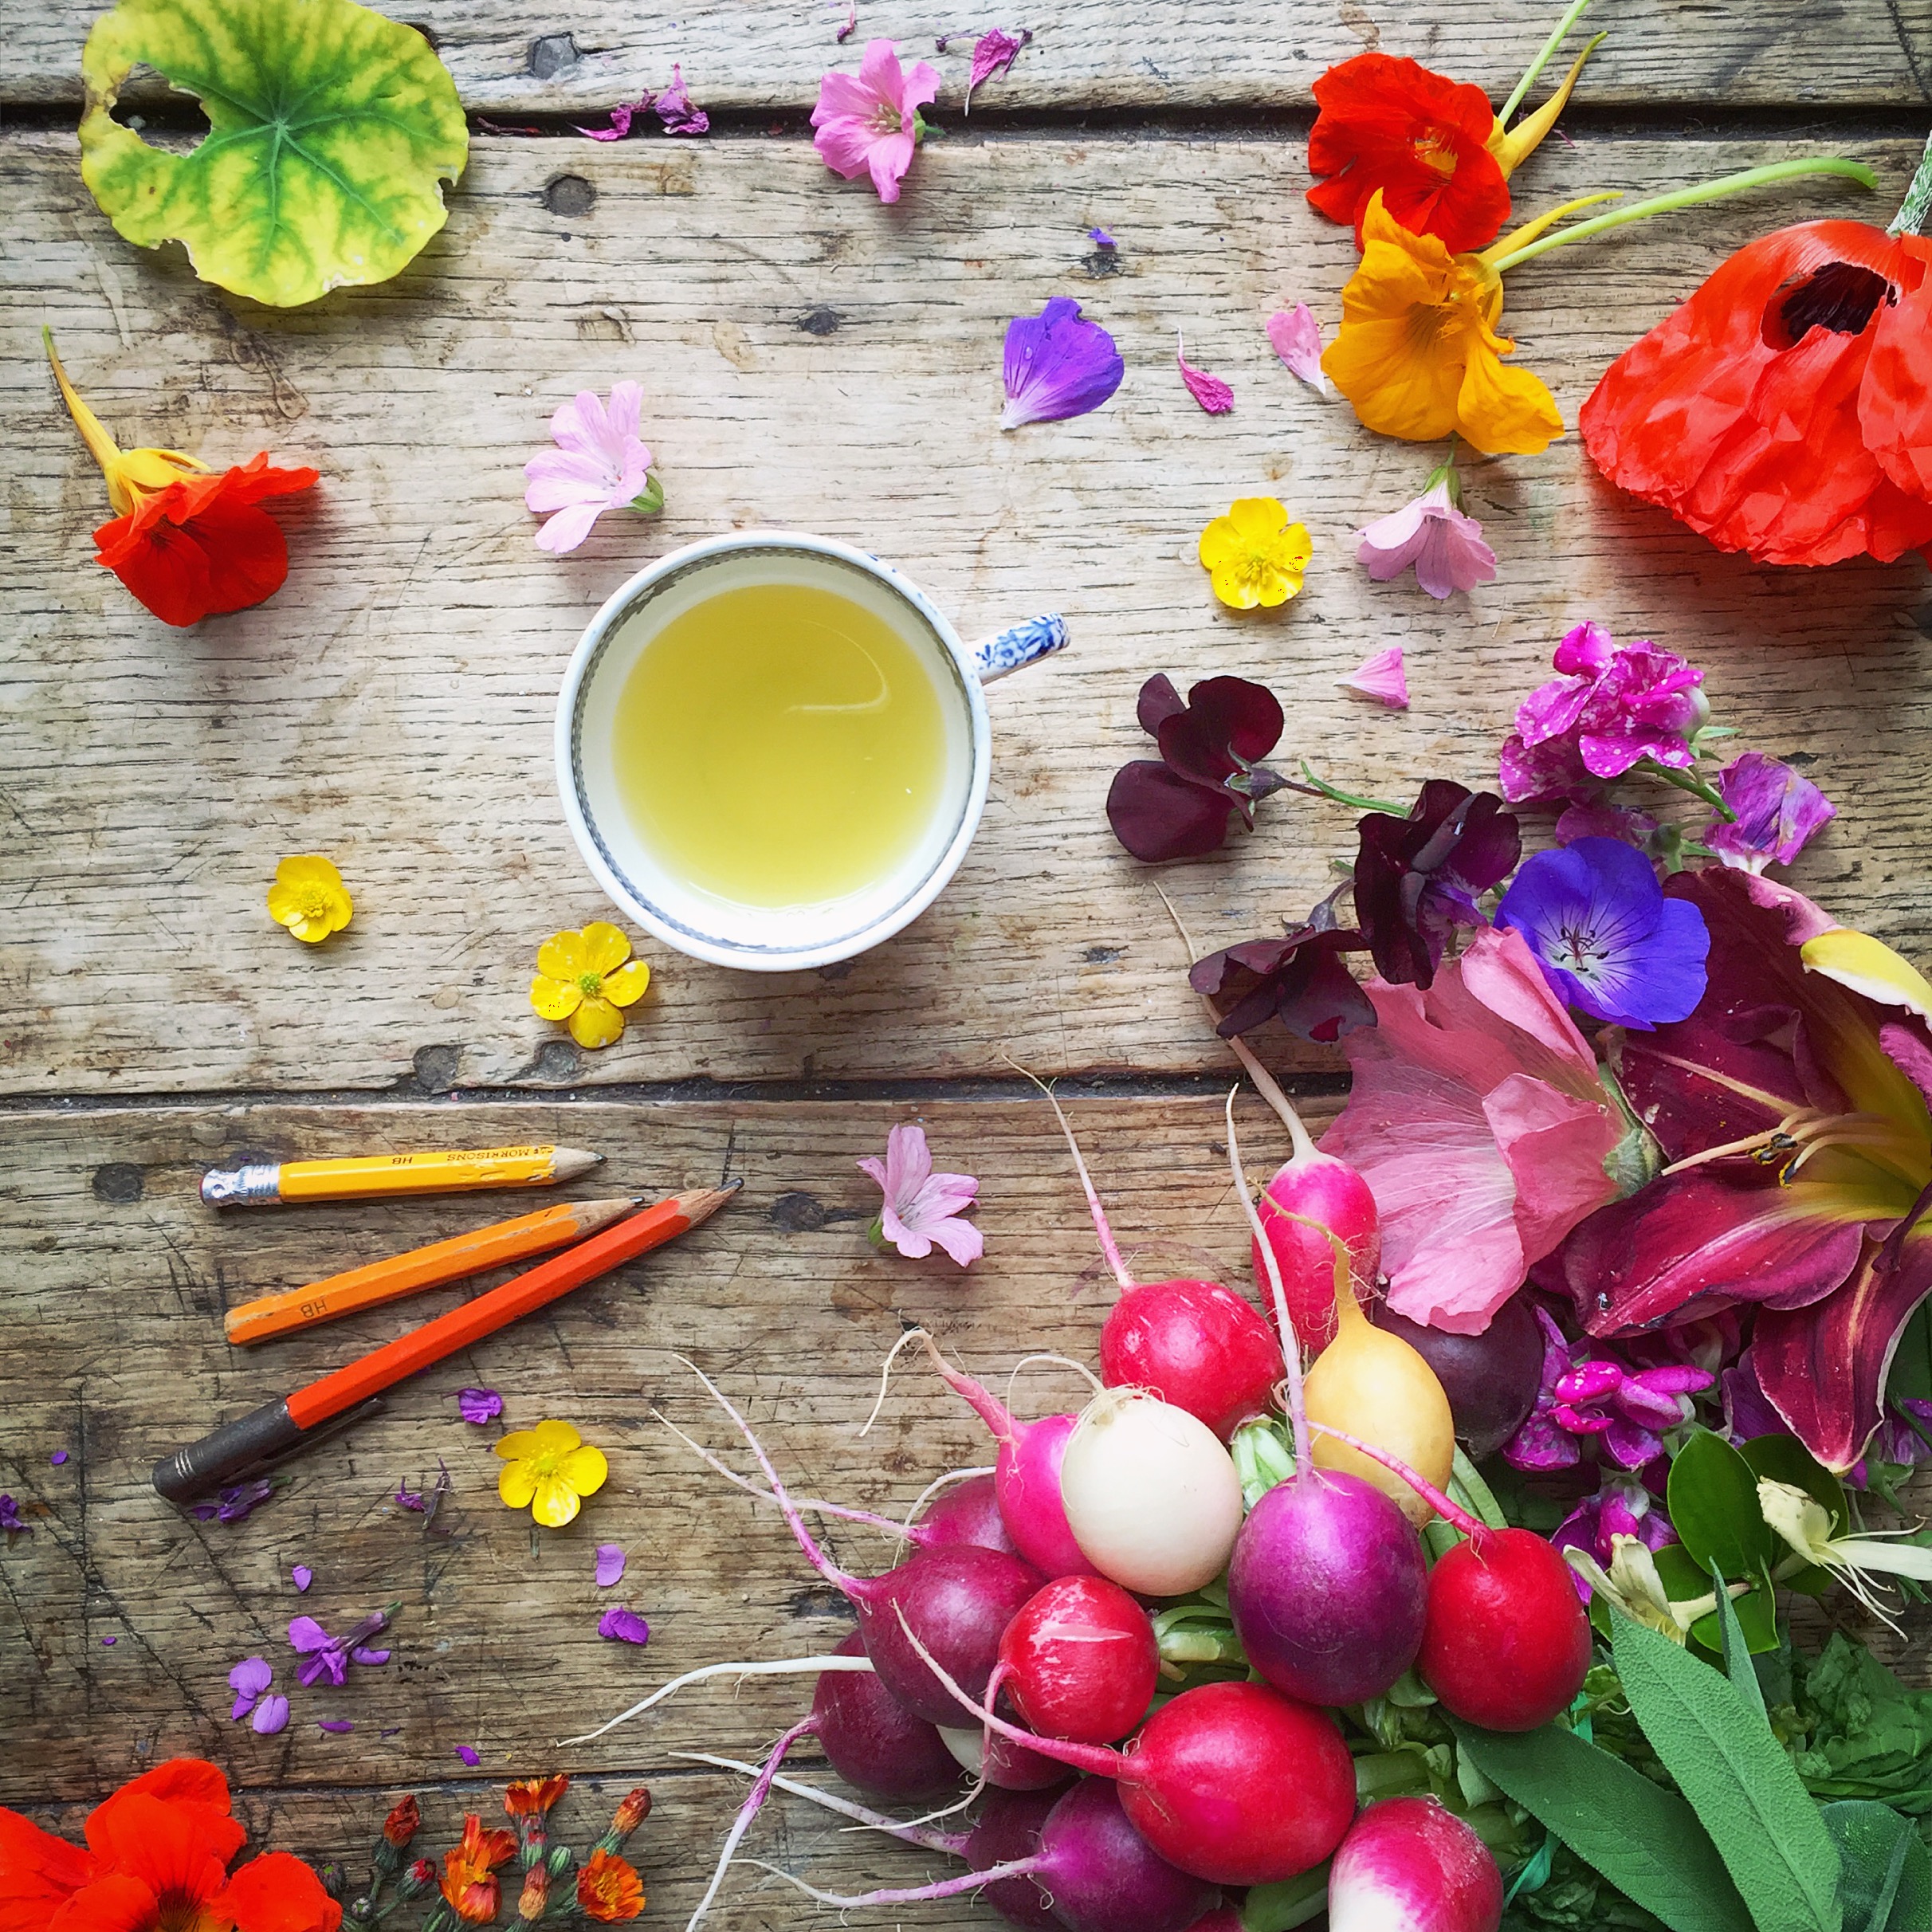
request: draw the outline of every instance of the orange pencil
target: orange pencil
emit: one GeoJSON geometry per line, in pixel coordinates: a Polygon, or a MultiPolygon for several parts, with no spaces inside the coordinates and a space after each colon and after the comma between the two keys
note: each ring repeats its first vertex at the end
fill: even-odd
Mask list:
{"type": "Polygon", "coordinates": [[[223,1317],[226,1339],[243,1346],[300,1330],[579,1240],[642,1204],[641,1198],[612,1198],[559,1204],[341,1273],[313,1283],[253,1300],[228,1311],[223,1317]]]}
{"type": "Polygon", "coordinates": [[[157,1463],[151,1477],[156,1491],[171,1502],[183,1503],[283,1459],[344,1423],[383,1391],[590,1281],[668,1242],[707,1219],[736,1193],[741,1182],[723,1188],[693,1189],[646,1208],[288,1396],[263,1404],[157,1463]]]}

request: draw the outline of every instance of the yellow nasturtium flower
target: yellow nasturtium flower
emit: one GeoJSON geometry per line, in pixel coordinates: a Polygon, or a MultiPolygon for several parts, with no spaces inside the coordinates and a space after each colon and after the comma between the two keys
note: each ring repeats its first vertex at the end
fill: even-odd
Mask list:
{"type": "Polygon", "coordinates": [[[651,977],[647,963],[631,958],[631,943],[622,931],[606,921],[592,921],[580,931],[560,931],[543,944],[537,955],[538,971],[531,984],[530,999],[536,1011],[548,1020],[567,1021],[573,1039],[587,1050],[605,1047],[621,1038],[625,1022],[622,1009],[634,1003],[645,993],[651,977]]]}
{"type": "Polygon", "coordinates": [[[530,1507],[536,1522],[553,1529],[565,1526],[579,1515],[583,1498],[595,1493],[606,1482],[609,1468],[603,1451],[583,1443],[578,1431],[567,1423],[547,1419],[530,1430],[513,1431],[500,1437],[494,1446],[496,1454],[505,1461],[497,1481],[501,1500],[514,1510],[530,1507]]]}
{"type": "Polygon", "coordinates": [[[267,894],[267,906],[271,917],[305,943],[316,944],[348,924],[352,914],[352,901],[334,863],[320,854],[285,858],[277,866],[275,879],[267,894]]]}
{"type": "Polygon", "coordinates": [[[1290,522],[1284,505],[1272,497],[1235,500],[1227,513],[1209,522],[1200,535],[1198,553],[1200,564],[1210,571],[1214,593],[1223,603],[1234,609],[1278,607],[1300,593],[1313,544],[1305,525],[1290,522]]]}

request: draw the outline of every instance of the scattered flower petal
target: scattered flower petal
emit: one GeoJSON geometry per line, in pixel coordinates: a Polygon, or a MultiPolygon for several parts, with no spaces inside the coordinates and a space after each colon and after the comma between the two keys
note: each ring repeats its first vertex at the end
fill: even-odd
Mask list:
{"type": "Polygon", "coordinates": [[[587,138],[601,142],[613,142],[626,139],[630,133],[634,121],[650,108],[654,97],[648,90],[635,103],[618,103],[611,111],[611,125],[600,130],[577,124],[575,131],[587,138]]]}
{"type": "Polygon", "coordinates": [[[275,1486],[269,1479],[258,1478],[221,1490],[215,1499],[194,1504],[190,1513],[199,1521],[218,1521],[226,1524],[243,1521],[257,1505],[273,1496],[275,1486]]]}
{"type": "Polygon", "coordinates": [[[530,1508],[535,1522],[551,1528],[562,1528],[578,1516],[583,1499],[601,1489],[609,1473],[607,1459],[600,1450],[584,1443],[577,1430],[567,1423],[548,1419],[529,1430],[513,1431],[497,1439],[493,1451],[505,1462],[497,1482],[501,1500],[512,1509],[530,1508]]]}
{"type": "Polygon", "coordinates": [[[313,1573],[309,1566],[298,1563],[293,1566],[291,1575],[295,1587],[299,1592],[306,1592],[312,1582],[313,1573]]]}
{"type": "Polygon", "coordinates": [[[355,1726],[353,1721],[344,1719],[317,1720],[319,1730],[332,1734],[347,1734],[354,1731],[355,1726]]]}
{"type": "Polygon", "coordinates": [[[1099,249],[1105,250],[1117,249],[1118,244],[1115,238],[1105,229],[1096,226],[1090,228],[1087,232],[1089,237],[1099,249]]]}
{"type": "Polygon", "coordinates": [[[1793,864],[1812,836],[1836,815],[1836,809],[1819,787],[1787,764],[1756,751],[1747,751],[1719,772],[1714,787],[1736,817],[1734,823],[1714,816],[1700,836],[1702,844],[1728,866],[1760,874],[1769,862],[1793,864]]]}
{"type": "Polygon", "coordinates": [[[1009,69],[1021,50],[1032,38],[1031,30],[1023,30],[1017,38],[995,27],[984,33],[975,44],[962,113],[969,113],[972,94],[980,85],[1009,69]]]}
{"type": "Polygon", "coordinates": [[[21,1518],[15,1498],[11,1494],[0,1494],[0,1532],[10,1535],[17,1533],[31,1533],[33,1526],[21,1518]]]}
{"type": "Polygon", "coordinates": [[[693,104],[681,77],[681,65],[673,63],[671,83],[657,99],[654,109],[668,135],[697,137],[709,134],[709,115],[693,104]]]}
{"type": "Polygon", "coordinates": [[[318,943],[350,923],[353,904],[336,866],[324,855],[309,854],[285,858],[279,862],[266,901],[270,917],[306,944],[318,943]]]}
{"type": "Polygon", "coordinates": [[[259,1698],[273,1685],[273,1669],[262,1657],[250,1657],[237,1664],[229,1674],[227,1682],[237,1694],[230,1713],[231,1721],[238,1721],[253,1710],[259,1698]]]}
{"type": "Polygon", "coordinates": [[[842,45],[857,29],[856,0],[848,0],[846,18],[835,33],[835,41],[842,45]]]}
{"type": "Polygon", "coordinates": [[[1559,845],[1568,846],[1587,837],[1617,838],[1640,850],[1647,850],[1649,839],[1659,830],[1659,821],[1651,815],[1636,808],[1620,806],[1600,799],[1587,804],[1569,804],[1557,818],[1554,829],[1559,845]]]}
{"type": "Polygon", "coordinates": [[[101,1643],[104,1647],[112,1647],[118,1640],[116,1636],[112,1635],[104,1636],[101,1639],[101,1643]]]}
{"type": "Polygon", "coordinates": [[[1405,710],[1410,707],[1403,650],[1397,645],[1372,655],[1353,673],[1337,681],[1338,685],[1361,696],[1396,709],[1405,710]]]}
{"type": "Polygon", "coordinates": [[[984,1235],[977,1226],[961,1218],[961,1211],[976,1200],[980,1183],[972,1176],[934,1172],[923,1128],[915,1124],[900,1124],[890,1129],[885,1160],[867,1156],[856,1164],[882,1188],[884,1200],[879,1220],[882,1242],[890,1241],[901,1255],[918,1259],[929,1255],[936,1243],[959,1265],[967,1268],[984,1252],[984,1235]]]}
{"type": "Polygon", "coordinates": [[[279,1693],[271,1693],[264,1696],[255,1707],[250,1722],[252,1730],[261,1735],[277,1734],[285,1727],[289,1721],[290,1709],[289,1698],[279,1693]]]}
{"type": "Polygon", "coordinates": [[[1294,375],[1326,399],[1333,397],[1335,387],[1320,366],[1323,348],[1319,325],[1306,303],[1297,303],[1293,308],[1274,313],[1266,324],[1267,336],[1279,359],[1294,375]]]}
{"type": "Polygon", "coordinates": [[[555,449],[540,450],[523,465],[528,481],[524,500],[528,510],[548,518],[535,536],[537,548],[554,555],[572,552],[586,540],[599,516],[607,511],[628,507],[649,515],[662,508],[662,488],[650,474],[652,453],[639,438],[642,390],[636,382],[621,381],[613,384],[608,406],[587,389],[559,407],[550,419],[555,449]]]}
{"type": "Polygon", "coordinates": [[[1286,507],[1272,497],[1236,499],[1226,515],[1213,519],[1203,530],[1196,550],[1200,562],[1209,571],[1215,595],[1226,607],[1240,610],[1278,607],[1299,594],[1314,547],[1305,524],[1290,521],[1286,507]]]}
{"type": "Polygon", "coordinates": [[[882,203],[896,203],[925,127],[918,109],[937,98],[941,77],[929,62],[917,61],[909,72],[901,69],[893,40],[877,37],[866,44],[858,77],[829,71],[822,79],[819,100],[811,114],[815,147],[829,168],[848,181],[869,173],[882,203]]]}
{"type": "Polygon", "coordinates": [[[404,1509],[419,1513],[425,1511],[427,1507],[426,1498],[422,1492],[412,1490],[399,1485],[395,1493],[395,1502],[404,1509]]]}
{"type": "Polygon", "coordinates": [[[540,946],[529,996],[532,1008],[544,1019],[567,1022],[574,1040],[585,1049],[599,1050],[621,1038],[626,1021],[624,1011],[641,999],[650,984],[649,964],[631,957],[632,944],[622,929],[599,920],[577,931],[560,931],[540,946]]]}
{"type": "Polygon", "coordinates": [[[599,1588],[607,1588],[613,1586],[622,1579],[627,1565],[623,1549],[614,1544],[606,1543],[597,1545],[595,1554],[595,1581],[599,1588]]]}
{"type": "Polygon", "coordinates": [[[1188,979],[1194,989],[1212,1001],[1221,1017],[1216,1031],[1225,1039],[1247,1033],[1274,1018],[1303,1039],[1329,1044],[1360,1026],[1373,1026],[1376,1016],[1367,997],[1341,960],[1341,954],[1365,948],[1361,933],[1334,928],[1331,918],[1326,926],[1314,921],[1290,931],[1283,940],[1251,941],[1207,956],[1192,965],[1188,979]]]}
{"type": "Polygon", "coordinates": [[[69,1452],[64,1449],[59,1449],[51,1454],[49,1460],[52,1466],[59,1467],[65,1463],[69,1459],[69,1452]]]}
{"type": "Polygon", "coordinates": [[[1234,399],[1232,388],[1222,379],[1189,363],[1184,356],[1184,339],[1177,336],[1176,364],[1187,389],[1204,411],[1211,415],[1221,415],[1231,411],[1234,399]]]}
{"type": "Polygon", "coordinates": [[[1113,395],[1124,378],[1125,365],[1110,333],[1098,324],[1082,318],[1080,302],[1066,296],[1049,299],[1038,317],[1016,317],[1009,323],[1004,342],[1003,378],[1007,402],[999,426],[1007,431],[1031,422],[1066,419],[1097,410],[1113,395]]]}
{"type": "Polygon", "coordinates": [[[1456,483],[1452,469],[1445,465],[1421,494],[1401,509],[1357,532],[1357,558],[1374,582],[1388,582],[1412,567],[1420,587],[1438,601],[1494,579],[1497,574],[1495,554],[1483,540],[1481,524],[1458,508],[1456,483]]]}
{"type": "Polygon", "coordinates": [[[454,1753],[461,1762],[468,1767],[473,1769],[480,1765],[481,1761],[480,1753],[473,1748],[466,1745],[455,1746],[454,1753]]]}
{"type": "Polygon", "coordinates": [[[607,1609],[600,1618],[598,1627],[599,1634],[605,1639],[641,1646],[649,1642],[649,1625],[640,1615],[624,1606],[618,1605],[607,1609]]]}
{"type": "Polygon", "coordinates": [[[458,1392],[457,1398],[461,1417],[464,1422],[479,1427],[485,1426],[504,1412],[504,1403],[499,1392],[486,1388],[466,1388],[458,1392]]]}

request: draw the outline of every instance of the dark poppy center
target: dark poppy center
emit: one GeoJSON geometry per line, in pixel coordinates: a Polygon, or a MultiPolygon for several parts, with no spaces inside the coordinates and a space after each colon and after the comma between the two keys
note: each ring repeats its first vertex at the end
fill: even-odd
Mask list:
{"type": "Polygon", "coordinates": [[[1761,332],[1765,345],[1778,351],[1796,346],[1814,327],[1852,336],[1863,333],[1882,302],[1895,303],[1896,293],[1885,277],[1869,268],[1840,261],[1829,262],[1777,294],[1765,311],[1761,332]]]}

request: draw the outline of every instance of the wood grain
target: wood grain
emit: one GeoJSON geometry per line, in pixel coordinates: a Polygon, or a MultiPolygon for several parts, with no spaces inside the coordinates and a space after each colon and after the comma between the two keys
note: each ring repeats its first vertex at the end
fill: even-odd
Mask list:
{"type": "MultiPolygon", "coordinates": [[[[1148,874],[1117,850],[1101,809],[1113,768],[1144,748],[1132,702],[1146,673],[1259,675],[1287,702],[1285,752],[1367,793],[1404,797],[1428,774],[1488,781],[1499,739],[1563,629],[1584,615],[1689,651],[1745,742],[1804,758],[1843,811],[1797,874],[1840,913],[1922,957],[1932,943],[1923,846],[1932,772],[1913,749],[1927,723],[1932,607],[1920,561],[1802,573],[1752,567],[1610,492],[1568,437],[1541,457],[1471,462],[1467,487],[1502,560],[1498,583],[1440,607],[1406,585],[1373,587],[1350,559],[1352,529],[1406,500],[1439,453],[1373,438],[1275,363],[1261,324],[1300,296],[1332,324],[1351,245],[1303,206],[1291,143],[1015,138],[935,146],[895,210],[832,178],[795,139],[664,147],[483,140],[444,235],[397,281],[282,315],[230,300],[194,281],[178,256],[122,245],[80,187],[65,136],[0,137],[18,242],[0,267],[10,461],[0,590],[18,618],[0,664],[0,780],[11,833],[0,850],[0,1082],[8,1091],[94,1093],[929,1076],[1002,1072],[1002,1048],[1046,1068],[1191,1071],[1204,1062],[1200,1021],[1148,874]],[[1074,648],[992,692],[996,773],[980,838],[949,892],[908,932],[848,968],[776,979],[713,970],[654,948],[655,990],[616,1048],[582,1055],[524,998],[539,940],[609,910],[567,842],[549,765],[553,693],[582,623],[625,575],[701,534],[757,523],[822,529],[893,557],[975,633],[1043,607],[1067,613],[1074,648]],[[151,620],[90,557],[101,487],[37,360],[41,323],[116,433],[236,461],[265,446],[324,470],[320,489],[290,509],[291,579],[267,607],[180,633],[151,620]],[[638,376],[670,502],[661,520],[613,516],[567,560],[536,552],[518,471],[565,395],[638,376]],[[1130,373],[1109,407],[1077,422],[998,434],[999,347],[1007,318],[1071,293],[1117,334],[1130,373]],[[1284,613],[1241,618],[1215,605],[1192,552],[1199,528],[1236,496],[1266,490],[1310,523],[1317,550],[1305,595],[1284,613]],[[262,898],[280,856],[328,852],[356,895],[355,924],[316,950],[269,923],[262,898]],[[1388,642],[1407,647],[1415,708],[1398,716],[1346,697],[1333,680],[1388,642]],[[1237,389],[1232,415],[1202,415],[1173,369],[1174,335],[1237,389]],[[587,213],[549,213],[565,174],[596,190],[587,213]],[[1102,222],[1121,240],[1117,265],[1098,260],[1083,231],[1102,222]]],[[[1745,238],[1786,219],[1892,206],[1915,144],[1859,141],[1885,182],[1870,203],[1841,183],[1807,184],[1631,230],[1518,271],[1506,321],[1571,418],[1604,364],[1745,238]]],[[[1353,840],[1345,810],[1276,799],[1253,839],[1163,876],[1204,946],[1255,936],[1305,910],[1353,840]]],[[[1774,143],[1600,139],[1538,157],[1535,202],[1611,182],[1636,194],[1785,153],[1774,143]]]]}
{"type": "MultiPolygon", "coordinates": [[[[1439,70],[1483,86],[1500,104],[1562,10],[1556,0],[1445,0],[1427,11],[1379,0],[1046,0],[1003,24],[1035,35],[1013,69],[975,97],[975,112],[1269,109],[1308,106],[1311,84],[1326,66],[1370,46],[1419,58],[1439,70]]],[[[973,39],[985,26],[931,0],[859,0],[855,34],[839,45],[846,0],[697,0],[691,6],[638,7],[615,0],[574,0],[535,11],[512,0],[390,0],[382,10],[428,29],[469,107],[485,113],[579,112],[666,87],[675,60],[700,104],[747,114],[808,109],[827,68],[855,69],[863,41],[882,35],[937,65],[944,80],[937,118],[958,127],[973,39]]],[[[1585,96],[1591,106],[1918,106],[1932,96],[1932,18],[1910,0],[1730,0],[1688,14],[1667,0],[1601,0],[1589,23],[1610,35],[1593,59],[1585,96]]],[[[99,6],[92,0],[4,0],[0,22],[10,58],[0,96],[10,103],[77,103],[80,49],[99,6]]]]}

